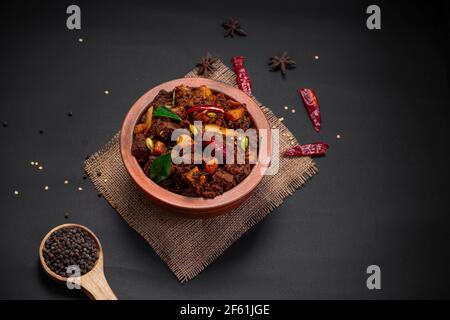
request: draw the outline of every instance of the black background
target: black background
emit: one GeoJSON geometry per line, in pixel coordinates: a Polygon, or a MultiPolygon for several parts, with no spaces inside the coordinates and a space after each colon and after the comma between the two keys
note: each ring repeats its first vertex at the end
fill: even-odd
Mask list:
{"type": "Polygon", "coordinates": [[[0,127],[1,161],[0,210],[0,298],[53,299],[85,298],[82,294],[68,291],[48,278],[39,267],[37,256],[40,240],[51,227],[68,221],[84,224],[94,230],[101,240],[105,253],[105,274],[120,299],[196,299],[401,298],[450,298],[447,267],[450,261],[447,199],[449,194],[448,145],[449,118],[447,112],[449,98],[448,8],[443,1],[417,5],[407,1],[377,1],[382,13],[382,30],[369,31],[366,27],[368,1],[337,1],[207,2],[135,1],[17,1],[1,4],[0,33],[0,120],[9,122],[7,128],[0,127]],[[147,243],[134,232],[96,192],[89,181],[82,179],[84,157],[96,151],[118,130],[125,114],[134,101],[151,87],[187,73],[207,50],[228,64],[232,56],[244,55],[255,95],[279,115],[302,142],[327,141],[331,146],[328,156],[318,160],[320,173],[193,280],[181,286],[147,243]],[[315,133],[297,93],[299,86],[316,88],[322,109],[323,129],[319,134],[315,133]],[[268,73],[267,57],[287,50],[299,66],[282,79],[279,73],[268,73]],[[238,17],[249,35],[245,38],[224,38],[220,23],[230,17],[238,17]],[[82,30],[70,32],[66,27],[66,7],[74,2],[82,9],[82,30]],[[382,290],[369,291],[366,287],[366,267],[372,264],[380,265],[382,274],[382,290]],[[29,161],[39,161],[45,168],[39,172],[29,161]],[[297,108],[295,114],[285,112],[284,105],[297,108]]]}

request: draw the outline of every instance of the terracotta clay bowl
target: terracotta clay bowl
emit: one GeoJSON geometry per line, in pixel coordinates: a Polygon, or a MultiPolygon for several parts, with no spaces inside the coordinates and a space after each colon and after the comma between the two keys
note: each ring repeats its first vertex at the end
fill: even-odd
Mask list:
{"type": "Polygon", "coordinates": [[[272,150],[272,142],[269,123],[260,108],[253,99],[242,91],[227,84],[209,79],[199,78],[182,78],[163,83],[151,89],[136,101],[126,116],[123,123],[120,136],[120,147],[122,159],[127,171],[140,189],[147,195],[151,202],[171,212],[178,213],[193,218],[208,218],[229,212],[245,201],[263,178],[264,173],[270,162],[270,157],[272,150]],[[183,196],[172,192],[161,187],[146,176],[131,152],[133,137],[133,130],[138,121],[160,90],[172,91],[177,86],[182,84],[192,87],[207,86],[213,90],[223,93],[237,101],[245,103],[257,129],[265,129],[268,133],[259,143],[259,152],[263,143],[267,151],[264,160],[255,164],[250,174],[239,185],[212,199],[207,199],[183,196]]]}

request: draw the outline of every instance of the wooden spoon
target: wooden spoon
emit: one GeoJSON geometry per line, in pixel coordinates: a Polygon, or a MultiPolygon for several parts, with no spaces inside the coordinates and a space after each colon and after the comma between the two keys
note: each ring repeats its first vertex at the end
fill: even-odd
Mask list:
{"type": "Polygon", "coordinates": [[[77,227],[87,232],[95,241],[97,245],[98,258],[93,268],[88,272],[78,278],[79,282],[81,288],[91,299],[100,300],[117,300],[117,298],[106,281],[103,268],[103,253],[101,245],[98,239],[92,231],[86,227],[76,224],[62,224],[49,231],[42,241],[39,248],[39,256],[40,262],[44,270],[50,277],[59,282],[67,283],[67,277],[63,277],[57,274],[48,267],[43,256],[43,250],[46,242],[50,235],[61,228],[70,227],[77,227]]]}

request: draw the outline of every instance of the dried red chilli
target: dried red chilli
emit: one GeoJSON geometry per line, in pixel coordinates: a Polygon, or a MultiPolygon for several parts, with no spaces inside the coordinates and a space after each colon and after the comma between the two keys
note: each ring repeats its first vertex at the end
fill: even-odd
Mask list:
{"type": "Polygon", "coordinates": [[[191,107],[186,110],[187,113],[199,112],[204,111],[210,111],[218,113],[224,113],[224,111],[221,107],[213,105],[197,105],[191,107]]]}
{"type": "Polygon", "coordinates": [[[304,103],[310,118],[316,131],[319,132],[321,127],[321,115],[317,97],[315,91],[312,89],[305,88],[301,88],[299,91],[304,103]]]}
{"type": "Polygon", "coordinates": [[[236,79],[239,89],[240,89],[249,95],[253,94],[252,93],[251,88],[251,80],[244,66],[244,57],[242,56],[237,56],[232,58],[232,60],[234,71],[236,75],[236,79]]]}
{"type": "Polygon", "coordinates": [[[283,151],[282,154],[283,157],[292,157],[313,156],[324,156],[328,150],[329,146],[327,143],[321,142],[317,142],[317,143],[298,145],[296,146],[283,151]]]}

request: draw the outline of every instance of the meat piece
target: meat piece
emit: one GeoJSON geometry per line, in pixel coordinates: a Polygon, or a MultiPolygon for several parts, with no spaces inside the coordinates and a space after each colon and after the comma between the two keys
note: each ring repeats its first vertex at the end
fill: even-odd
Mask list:
{"type": "Polygon", "coordinates": [[[239,183],[247,177],[250,173],[252,168],[250,164],[225,164],[223,169],[233,175],[237,183],[239,183]]]}
{"type": "Polygon", "coordinates": [[[207,179],[205,175],[201,175],[199,178],[199,185],[203,185],[205,184],[207,179]]]}
{"type": "Polygon", "coordinates": [[[207,85],[203,85],[199,87],[198,90],[202,96],[203,98],[204,99],[205,99],[210,96],[212,95],[212,93],[211,89],[206,86],[207,85]]]}
{"type": "Polygon", "coordinates": [[[230,121],[236,121],[240,119],[244,114],[245,110],[244,108],[235,108],[237,109],[232,109],[226,112],[225,114],[225,118],[230,121]]]}
{"type": "Polygon", "coordinates": [[[157,95],[153,101],[152,104],[154,106],[167,105],[171,105],[172,103],[172,94],[164,90],[161,90],[157,95]]]}
{"type": "Polygon", "coordinates": [[[227,106],[234,108],[241,107],[244,105],[242,104],[241,103],[231,99],[230,99],[228,100],[227,101],[227,106]]]}
{"type": "Polygon", "coordinates": [[[222,187],[220,185],[211,183],[208,183],[204,185],[201,192],[201,196],[205,198],[210,198],[210,199],[214,198],[219,195],[223,193],[224,191],[222,187]]]}
{"type": "Polygon", "coordinates": [[[155,155],[161,155],[166,153],[167,149],[166,145],[162,142],[160,141],[156,141],[154,144],[154,146],[152,154],[155,155]]]}
{"type": "Polygon", "coordinates": [[[166,140],[170,141],[173,130],[180,128],[178,124],[173,122],[169,120],[158,119],[154,121],[154,122],[151,129],[151,133],[153,136],[157,136],[165,140],[166,140]]]}
{"type": "Polygon", "coordinates": [[[220,94],[217,94],[216,103],[216,105],[224,107],[227,105],[227,100],[226,96],[222,93],[218,93],[220,94]]]}
{"type": "Polygon", "coordinates": [[[146,128],[145,124],[141,123],[137,125],[136,125],[134,129],[134,134],[139,134],[144,133],[146,128]]]}
{"type": "Polygon", "coordinates": [[[229,128],[236,129],[234,130],[241,129],[245,131],[251,127],[252,127],[252,123],[251,119],[248,114],[246,110],[243,115],[238,119],[236,120],[237,121],[227,120],[227,124],[229,128]]]}
{"type": "Polygon", "coordinates": [[[220,185],[224,190],[228,190],[232,188],[236,185],[233,175],[221,169],[218,169],[212,178],[213,183],[220,185]]]}
{"type": "Polygon", "coordinates": [[[199,168],[196,165],[195,167],[185,174],[184,175],[183,177],[185,181],[192,185],[193,185],[196,183],[198,176],[200,172],[199,168]]]}
{"type": "Polygon", "coordinates": [[[150,153],[150,152],[145,143],[146,137],[144,134],[137,134],[134,139],[133,142],[132,146],[131,151],[133,155],[141,165],[144,165],[147,161],[149,157],[150,153]]]}
{"type": "Polygon", "coordinates": [[[170,110],[174,113],[181,117],[182,119],[186,119],[187,117],[186,109],[182,106],[178,107],[172,108],[170,110]]]}
{"type": "Polygon", "coordinates": [[[210,123],[214,121],[215,120],[209,117],[203,112],[195,112],[193,115],[193,120],[196,121],[200,121],[204,124],[206,124],[210,123]]]}
{"type": "Polygon", "coordinates": [[[192,93],[192,89],[186,86],[182,85],[179,86],[175,88],[176,105],[180,105],[185,107],[191,105],[192,105],[191,97],[192,93]]]}

